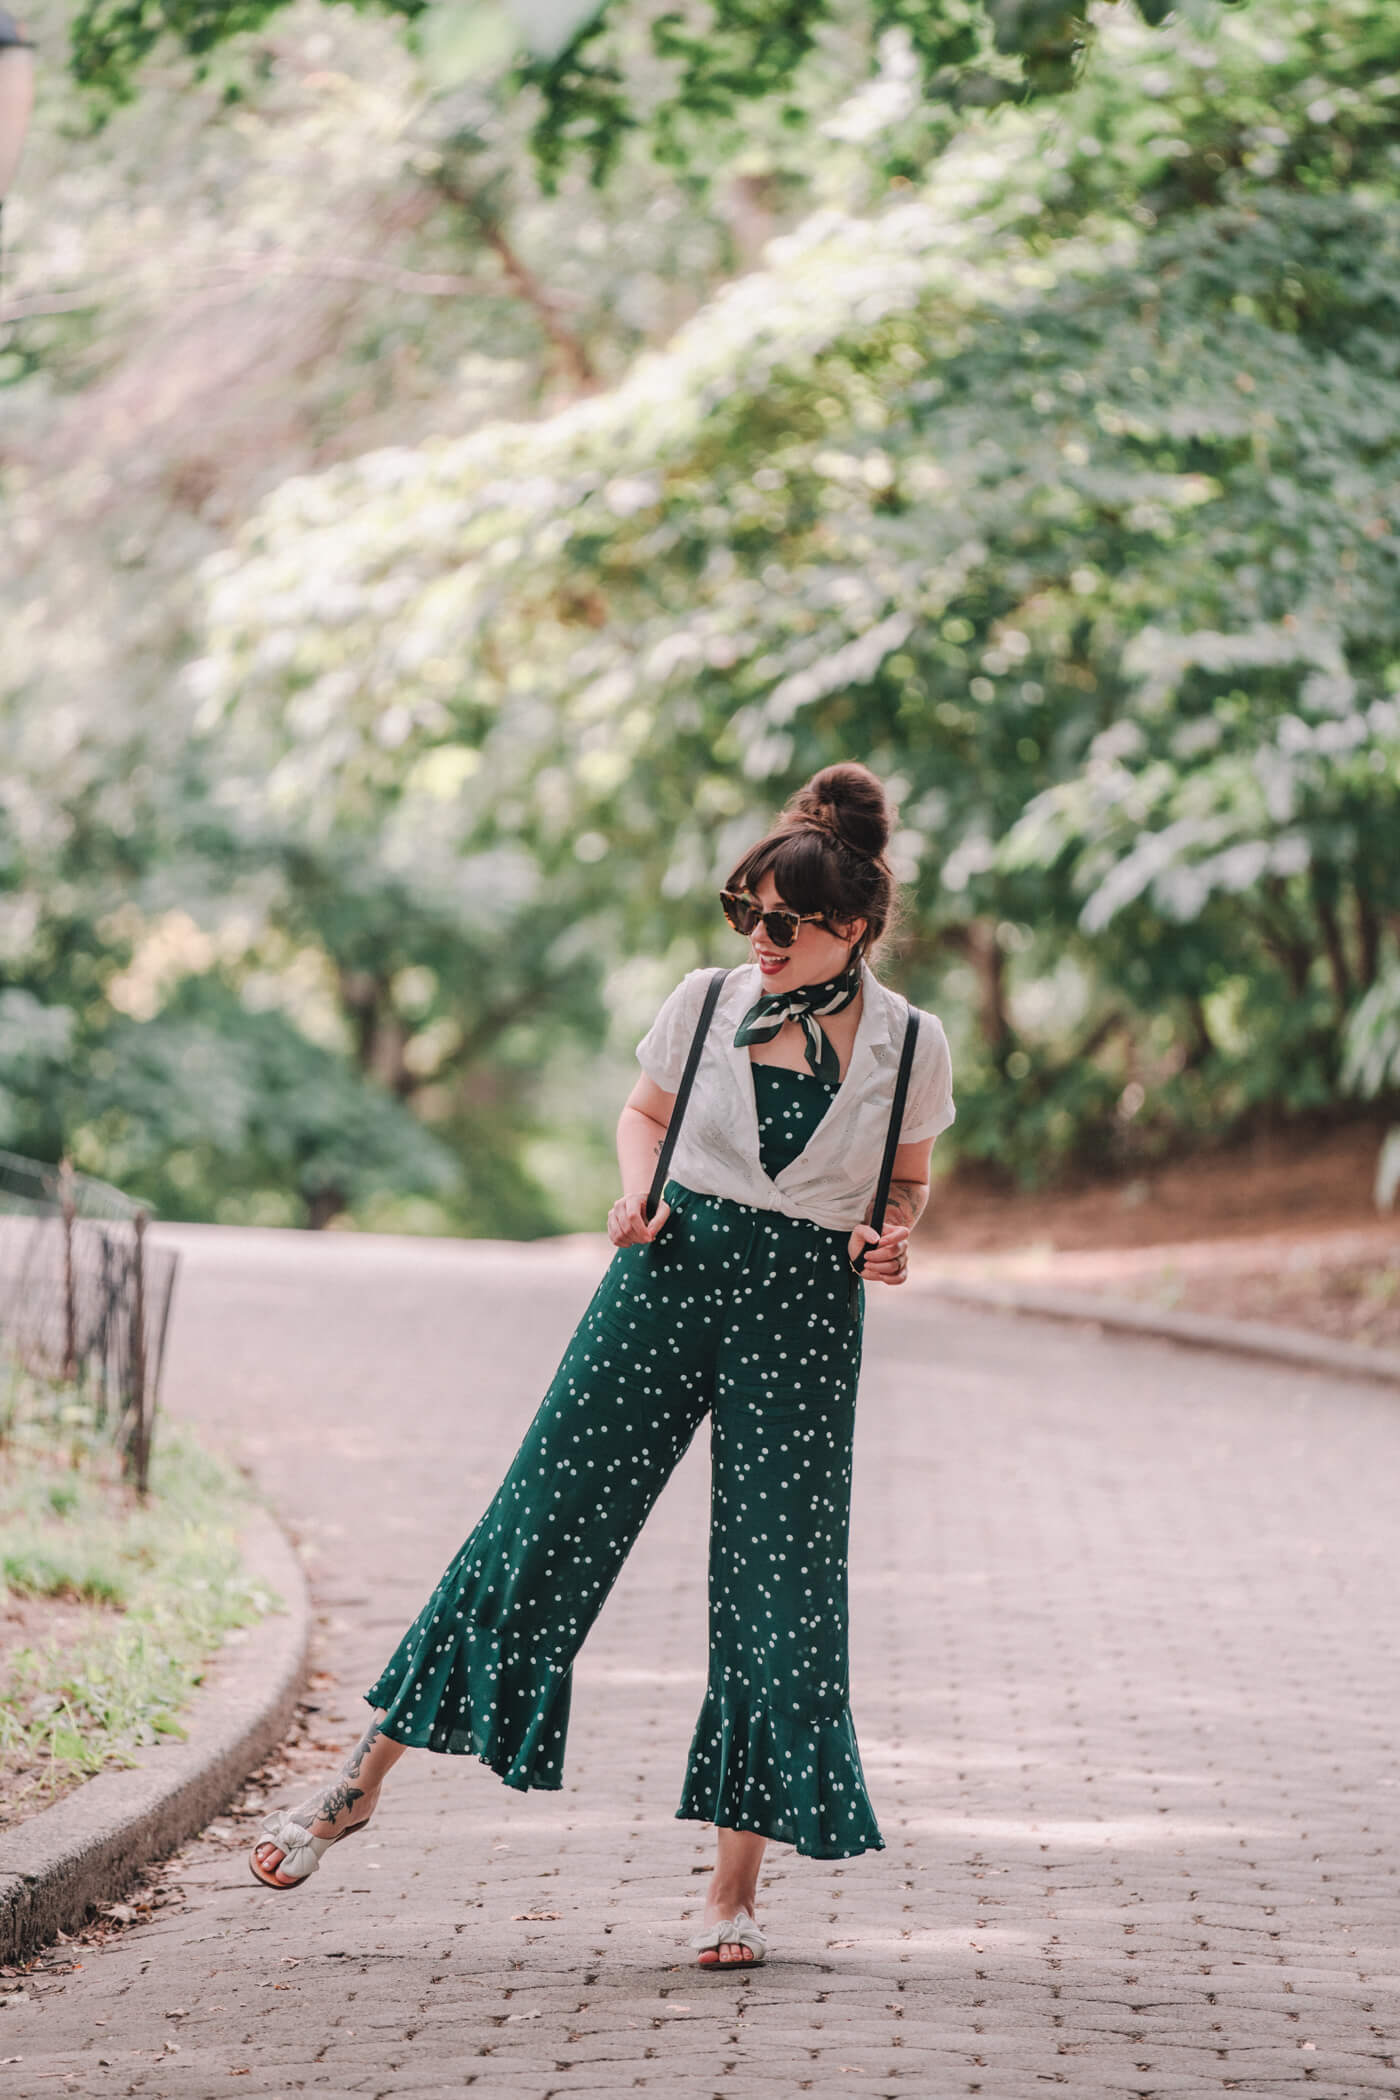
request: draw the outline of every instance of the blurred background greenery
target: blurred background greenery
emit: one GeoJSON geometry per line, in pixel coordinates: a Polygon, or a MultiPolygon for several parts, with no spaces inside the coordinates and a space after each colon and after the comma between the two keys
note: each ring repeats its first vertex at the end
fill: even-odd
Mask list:
{"type": "Polygon", "coordinates": [[[713,899],[730,862],[812,768],[856,756],[890,780],[906,906],[884,974],[948,1023],[960,1111],[938,1159],[1026,1186],[1141,1165],[1253,1129],[1392,1115],[1400,1084],[1400,15],[1382,0],[1095,8],[1086,22],[1050,0],[842,0],[794,6],[405,6],[395,15],[301,0],[145,8],[40,0],[40,101],[7,226],[0,350],[0,736],[0,1146],[75,1163],[183,1218],[528,1236],[598,1225],[616,1183],[611,1131],[654,1006],[686,967],[742,957],[713,899]]]}

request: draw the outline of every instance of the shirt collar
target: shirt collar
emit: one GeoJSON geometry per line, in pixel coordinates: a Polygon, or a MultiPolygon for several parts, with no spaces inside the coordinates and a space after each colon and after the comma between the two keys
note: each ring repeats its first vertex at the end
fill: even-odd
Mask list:
{"type": "MultiPolygon", "coordinates": [[[[855,1096],[874,1065],[888,1062],[893,1052],[892,1018],[898,1003],[863,959],[861,964],[862,1010],[845,1080],[838,1098],[855,1096]]],[[[741,1019],[765,988],[762,974],[755,962],[733,968],[724,985],[715,1018],[728,1059],[751,1095],[752,1085],[747,1072],[751,1062],[747,1045],[735,1045],[733,1038],[741,1019]]]]}

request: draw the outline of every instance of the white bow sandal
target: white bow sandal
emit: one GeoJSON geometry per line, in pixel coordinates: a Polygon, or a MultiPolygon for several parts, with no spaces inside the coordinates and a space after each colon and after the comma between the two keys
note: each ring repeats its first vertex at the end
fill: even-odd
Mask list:
{"type": "Polygon", "coordinates": [[[714,1950],[717,1954],[724,1945],[739,1945],[749,1950],[749,1958],[719,1959],[711,1963],[696,1963],[697,1967],[705,1971],[758,1967],[766,1960],[768,1942],[748,1912],[741,1909],[732,1920],[723,1920],[691,1938],[690,1945],[700,1951],[714,1950]]]}
{"type": "Polygon", "coordinates": [[[318,1838],[286,1812],[278,1810],[270,1813],[261,1824],[262,1835],[248,1858],[253,1877],[266,1886],[283,1891],[302,1885],[318,1868],[325,1852],[343,1839],[365,1829],[372,1818],[366,1817],[330,1837],[318,1838]],[[256,1856],[260,1845],[271,1842],[285,1854],[275,1870],[269,1870],[260,1864],[256,1856]]]}

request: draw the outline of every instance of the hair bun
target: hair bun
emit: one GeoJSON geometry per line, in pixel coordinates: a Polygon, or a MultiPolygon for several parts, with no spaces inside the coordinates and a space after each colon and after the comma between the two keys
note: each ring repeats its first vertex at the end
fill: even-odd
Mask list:
{"type": "Polygon", "coordinates": [[[782,815],[788,825],[813,825],[832,834],[841,845],[872,859],[879,859],[887,849],[895,815],[881,782],[868,768],[854,761],[826,767],[816,774],[791,798],[782,815]]]}

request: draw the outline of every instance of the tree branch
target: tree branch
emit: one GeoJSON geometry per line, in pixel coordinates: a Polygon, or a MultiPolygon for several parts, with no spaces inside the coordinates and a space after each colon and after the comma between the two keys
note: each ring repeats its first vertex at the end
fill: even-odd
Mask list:
{"type": "Polygon", "coordinates": [[[1007,1010],[1005,990],[1005,957],[997,937],[995,921],[985,918],[978,918],[943,928],[940,938],[942,943],[964,957],[974,970],[978,988],[977,1008],[980,1031],[989,1052],[999,1066],[1015,1043],[1015,1032],[1007,1010]]]}
{"type": "Polygon", "coordinates": [[[435,179],[443,194],[470,214],[483,240],[496,256],[512,290],[530,308],[579,392],[595,391],[600,381],[583,342],[562,321],[555,296],[546,290],[523,261],[483,202],[455,181],[449,171],[440,169],[435,179]]]}
{"type": "Polygon", "coordinates": [[[1355,893],[1357,943],[1359,954],[1359,989],[1366,991],[1373,987],[1379,975],[1382,932],[1381,921],[1370,892],[1358,882],[1355,893]]]}
{"type": "Polygon", "coordinates": [[[442,272],[420,272],[398,268],[366,258],[348,257],[311,258],[281,251],[269,255],[255,252],[230,258],[242,267],[244,275],[277,275],[282,277],[361,282],[380,285],[403,293],[433,297],[455,297],[473,294],[499,297],[502,287],[493,280],[442,272]]]}
{"type": "Polygon", "coordinates": [[[92,290],[80,293],[38,295],[21,299],[8,306],[0,306],[0,326],[24,320],[74,312],[95,306],[98,302],[98,294],[92,290]]]}
{"type": "MultiPolygon", "coordinates": [[[[406,295],[436,298],[473,296],[501,297],[504,289],[498,279],[444,272],[424,272],[402,269],[364,257],[308,257],[289,252],[249,252],[230,255],[224,267],[214,266],[203,275],[198,289],[208,292],[241,292],[251,278],[275,277],[282,280],[358,282],[382,286],[406,295]]],[[[80,292],[30,295],[0,308],[0,326],[24,320],[65,314],[99,306],[105,294],[102,284],[80,292]]]]}
{"type": "Polygon", "coordinates": [[[1313,905],[1322,931],[1336,1005],[1339,1017],[1345,1013],[1351,999],[1351,979],[1333,885],[1324,881],[1315,865],[1312,872],[1313,905]]]}

